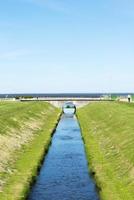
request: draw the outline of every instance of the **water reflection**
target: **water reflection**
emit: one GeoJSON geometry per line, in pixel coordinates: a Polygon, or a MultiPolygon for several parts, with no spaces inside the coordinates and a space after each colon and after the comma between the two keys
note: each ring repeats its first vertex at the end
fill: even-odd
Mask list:
{"type": "Polygon", "coordinates": [[[72,115],[71,116],[75,114],[76,110],[76,106],[71,102],[68,102],[63,105],[63,110],[64,114],[68,115],[72,115]]]}

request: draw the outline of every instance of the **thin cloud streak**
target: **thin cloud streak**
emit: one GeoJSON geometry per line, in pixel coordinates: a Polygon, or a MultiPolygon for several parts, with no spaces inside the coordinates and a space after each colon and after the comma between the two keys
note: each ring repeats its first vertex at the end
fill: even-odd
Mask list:
{"type": "Polygon", "coordinates": [[[20,50],[15,50],[7,52],[1,53],[0,54],[0,61],[3,60],[14,60],[18,58],[26,56],[31,54],[31,52],[27,50],[23,49],[18,49],[20,50]]]}

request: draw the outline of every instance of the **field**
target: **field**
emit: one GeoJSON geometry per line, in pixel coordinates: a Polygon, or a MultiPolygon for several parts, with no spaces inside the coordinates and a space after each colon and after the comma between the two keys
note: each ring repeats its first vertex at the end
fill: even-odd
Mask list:
{"type": "Polygon", "coordinates": [[[134,106],[133,104],[113,102],[103,102],[101,103],[92,103],[78,110],[77,114],[80,124],[85,145],[88,162],[90,163],[90,168],[98,186],[100,194],[102,200],[134,200],[134,106]]]}
{"type": "Polygon", "coordinates": [[[47,103],[39,102],[22,103],[20,102],[0,102],[0,200],[16,200],[25,199],[27,192],[32,181],[37,175],[37,170],[45,153],[48,149],[51,140],[51,136],[55,127],[60,114],[60,110],[54,107],[47,103]]]}

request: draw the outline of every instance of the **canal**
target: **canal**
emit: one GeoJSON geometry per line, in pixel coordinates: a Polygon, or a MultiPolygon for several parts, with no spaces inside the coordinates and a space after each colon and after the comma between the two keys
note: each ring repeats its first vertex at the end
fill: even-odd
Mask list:
{"type": "Polygon", "coordinates": [[[31,190],[29,195],[28,200],[99,200],[95,185],[92,179],[89,174],[84,148],[83,141],[81,135],[80,128],[77,119],[74,115],[63,114],[53,137],[52,144],[47,155],[43,164],[39,175],[36,182],[33,186],[31,190]]]}

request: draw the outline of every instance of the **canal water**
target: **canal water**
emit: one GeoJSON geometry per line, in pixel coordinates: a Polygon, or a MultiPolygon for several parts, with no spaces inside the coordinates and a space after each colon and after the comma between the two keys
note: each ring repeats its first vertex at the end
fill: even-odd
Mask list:
{"type": "Polygon", "coordinates": [[[31,190],[29,195],[28,200],[99,200],[99,198],[96,190],[95,185],[92,179],[89,175],[86,158],[84,148],[83,142],[81,136],[80,128],[77,120],[75,116],[71,115],[64,114],[61,118],[55,133],[53,137],[52,144],[47,155],[43,164],[39,175],[36,182],[31,190]]]}

